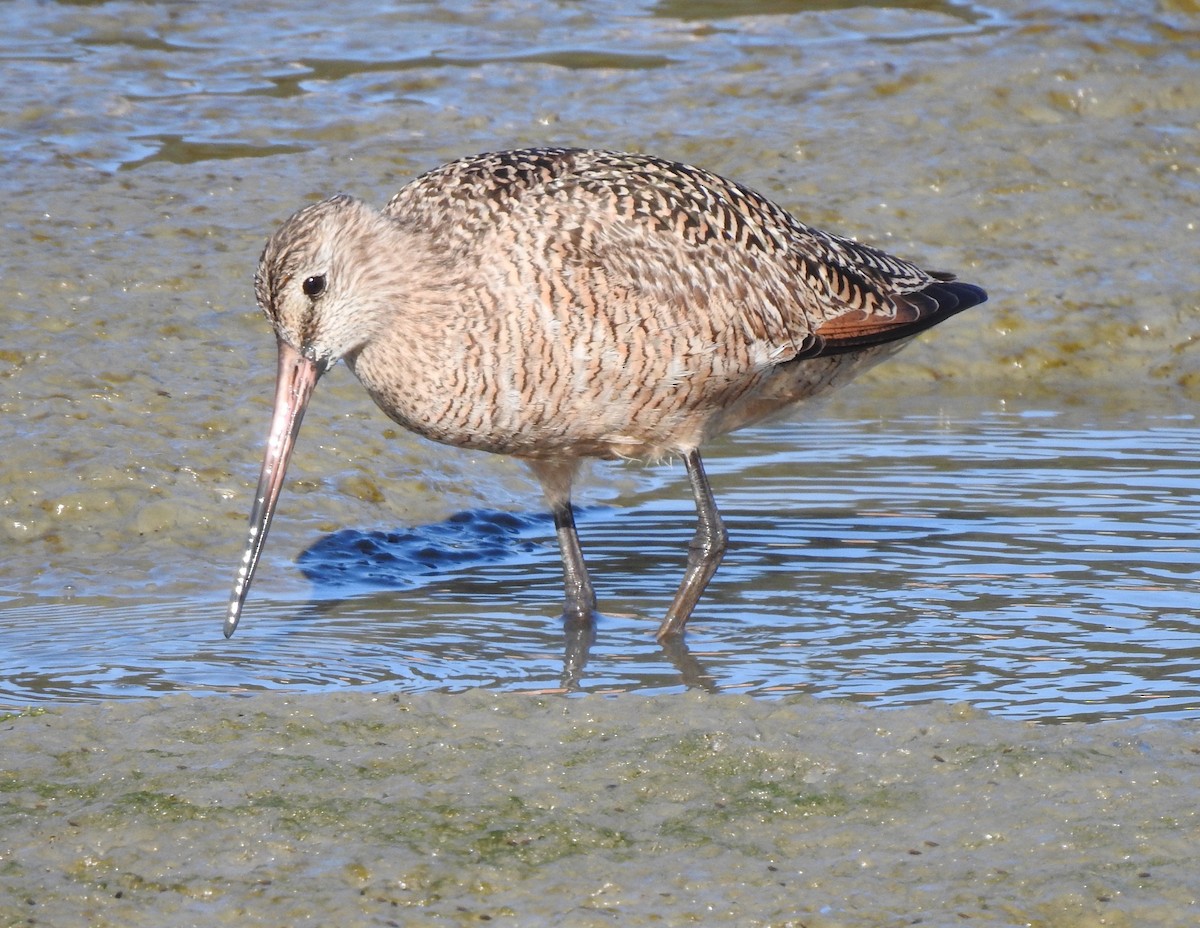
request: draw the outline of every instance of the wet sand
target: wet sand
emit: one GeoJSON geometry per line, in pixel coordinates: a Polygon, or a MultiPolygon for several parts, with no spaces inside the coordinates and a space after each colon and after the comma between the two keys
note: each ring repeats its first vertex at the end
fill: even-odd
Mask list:
{"type": "Polygon", "coordinates": [[[992,718],[962,705],[885,712],[806,698],[772,701],[695,694],[658,698],[536,697],[475,691],[452,696],[331,696],[173,697],[51,709],[4,719],[0,726],[0,924],[7,925],[370,925],[602,925],[887,926],[892,925],[1191,926],[1200,918],[1200,815],[1193,797],[1200,770],[1200,724],[1168,721],[1040,726],[992,718]]]}

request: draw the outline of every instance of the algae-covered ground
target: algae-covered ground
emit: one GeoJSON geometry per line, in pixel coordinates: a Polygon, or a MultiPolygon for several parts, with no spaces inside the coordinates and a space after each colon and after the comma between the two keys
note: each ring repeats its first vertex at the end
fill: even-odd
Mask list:
{"type": "Polygon", "coordinates": [[[0,722],[0,925],[608,925],[887,926],[891,925],[1186,926],[1200,920],[1200,726],[1186,721],[1132,721],[1044,726],[1002,720],[958,705],[887,711],[807,698],[776,701],[694,694],[653,697],[535,697],[477,691],[453,696],[269,695],[117,701],[33,711],[0,722]]]}

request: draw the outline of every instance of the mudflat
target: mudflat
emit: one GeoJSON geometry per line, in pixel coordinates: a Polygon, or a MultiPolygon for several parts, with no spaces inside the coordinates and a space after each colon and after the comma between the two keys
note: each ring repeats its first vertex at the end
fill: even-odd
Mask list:
{"type": "Polygon", "coordinates": [[[261,694],[243,698],[178,696],[57,707],[9,716],[0,723],[0,925],[420,925],[425,924],[862,926],[911,925],[1190,926],[1200,911],[1199,846],[1200,724],[1169,720],[1047,725],[1002,720],[958,704],[888,711],[801,696],[777,701],[718,695],[539,697],[476,691],[408,696],[261,694]]]}

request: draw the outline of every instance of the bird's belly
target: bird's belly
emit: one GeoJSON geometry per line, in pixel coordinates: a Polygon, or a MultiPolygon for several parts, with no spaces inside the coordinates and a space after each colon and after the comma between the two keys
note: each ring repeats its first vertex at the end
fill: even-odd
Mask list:
{"type": "Polygon", "coordinates": [[[543,381],[503,390],[504,377],[474,377],[468,389],[465,384],[439,391],[399,391],[392,379],[378,386],[360,363],[356,372],[379,407],[392,419],[409,430],[440,443],[501,454],[529,457],[581,457],[658,459],[697,448],[708,439],[761,420],[848,381],[896,351],[903,343],[890,343],[858,352],[768,365],[733,376],[706,370],[687,375],[650,379],[608,374],[563,390],[560,376],[542,371],[543,381]]]}
{"type": "Polygon", "coordinates": [[[504,408],[484,403],[436,409],[429,406],[395,403],[392,397],[369,391],[382,410],[396,422],[417,434],[440,443],[492,453],[537,458],[566,458],[583,457],[656,459],[698,446],[704,433],[704,423],[711,415],[676,409],[649,416],[644,409],[613,404],[601,409],[588,402],[538,400],[518,407],[504,408]]]}
{"type": "Polygon", "coordinates": [[[350,365],[380,409],[405,428],[432,440],[460,447],[526,457],[660,458],[698,447],[709,432],[709,422],[759,380],[759,374],[715,377],[711,370],[663,371],[636,377],[637,364],[612,364],[592,370],[591,376],[579,377],[572,365],[553,366],[528,364],[507,366],[502,362],[487,367],[473,366],[470,377],[447,377],[439,390],[404,387],[394,377],[378,376],[365,353],[350,365]]]}
{"type": "Polygon", "coordinates": [[[795,360],[778,365],[764,378],[758,389],[746,393],[741,400],[722,409],[710,421],[707,437],[727,433],[783,412],[807,399],[821,395],[849,381],[892,355],[907,343],[907,338],[853,352],[795,360]]]}

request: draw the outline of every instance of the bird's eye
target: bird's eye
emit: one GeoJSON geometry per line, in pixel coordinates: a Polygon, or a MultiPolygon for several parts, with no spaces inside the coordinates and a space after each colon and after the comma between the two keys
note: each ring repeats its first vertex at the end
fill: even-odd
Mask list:
{"type": "Polygon", "coordinates": [[[303,281],[302,288],[304,294],[310,298],[315,298],[321,295],[324,291],[326,287],[326,275],[322,275],[310,276],[303,281]]]}

